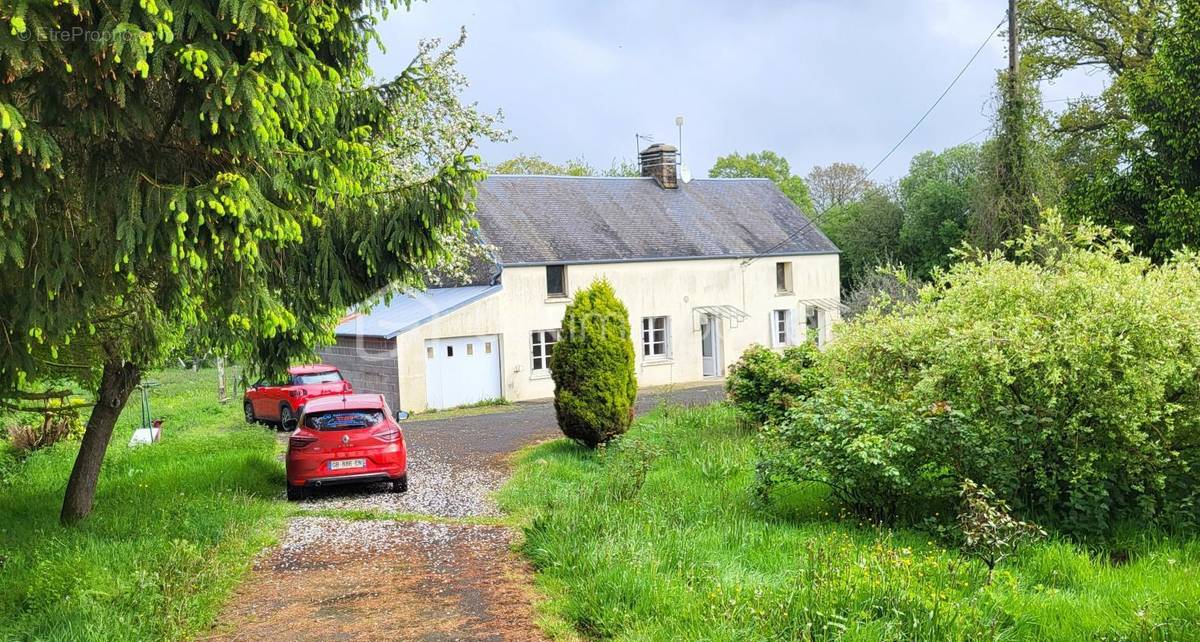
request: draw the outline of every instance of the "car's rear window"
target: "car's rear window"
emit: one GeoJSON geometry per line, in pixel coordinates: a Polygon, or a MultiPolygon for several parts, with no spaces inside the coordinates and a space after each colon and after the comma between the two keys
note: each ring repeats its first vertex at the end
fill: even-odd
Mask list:
{"type": "Polygon", "coordinates": [[[295,375],[294,380],[297,385],[306,385],[326,383],[334,383],[343,381],[339,371],[326,371],[323,372],[295,375]]]}
{"type": "Polygon", "coordinates": [[[374,426],[384,421],[384,413],[380,410],[343,410],[315,413],[306,415],[304,421],[306,428],[321,431],[328,431],[349,430],[374,426]]]}

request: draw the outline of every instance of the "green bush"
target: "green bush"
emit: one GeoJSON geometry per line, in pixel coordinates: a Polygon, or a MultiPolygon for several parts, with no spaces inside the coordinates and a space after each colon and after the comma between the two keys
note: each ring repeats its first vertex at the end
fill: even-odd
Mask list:
{"type": "Polygon", "coordinates": [[[814,344],[805,342],[801,345],[787,348],[782,354],[760,345],[750,346],[730,369],[726,382],[726,391],[736,407],[753,421],[762,424],[781,419],[788,409],[811,395],[820,385],[820,376],[816,369],[819,353],[814,344]]]}
{"type": "Polygon", "coordinates": [[[555,408],[559,426],[567,437],[593,448],[625,432],[632,421],[637,390],[628,312],[607,280],[598,280],[589,287],[576,293],[573,302],[566,308],[559,340],[554,346],[550,366],[555,385],[555,408]]]}
{"type": "Polygon", "coordinates": [[[921,290],[919,301],[884,314],[873,311],[839,329],[838,339],[822,357],[827,386],[768,434],[762,470],[764,481],[812,479],[828,483],[852,508],[875,517],[946,518],[962,479],[987,485],[1021,516],[1072,533],[1102,533],[1123,520],[1152,520],[1176,526],[1200,523],[1200,260],[1195,254],[1181,255],[1159,267],[1129,253],[1128,244],[1112,239],[1109,231],[1086,224],[1071,227],[1051,213],[1038,233],[1030,233],[1012,248],[1016,261],[996,255],[965,258],[921,290]]]}

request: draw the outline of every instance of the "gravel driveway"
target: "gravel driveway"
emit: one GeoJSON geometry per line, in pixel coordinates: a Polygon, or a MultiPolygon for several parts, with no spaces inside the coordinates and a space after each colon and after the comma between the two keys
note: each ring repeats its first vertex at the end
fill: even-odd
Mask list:
{"type": "MultiPolygon", "coordinates": [[[[393,494],[385,483],[370,487],[333,487],[298,505],[301,510],[369,510],[396,514],[398,519],[356,520],[314,515],[292,519],[280,545],[259,555],[249,576],[241,585],[206,640],[398,640],[545,641],[536,624],[529,566],[512,551],[515,534],[505,526],[420,520],[420,515],[442,519],[500,516],[491,495],[506,479],[510,454],[526,445],[559,435],[551,402],[529,402],[490,414],[404,423],[409,456],[409,492],[393,494]]],[[[704,386],[643,395],[636,408],[640,415],[665,402],[687,405],[705,404],[723,397],[721,386],[704,386]]]]}
{"type": "MultiPolygon", "coordinates": [[[[505,481],[509,455],[528,444],[560,436],[552,403],[540,401],[514,404],[510,410],[480,415],[403,423],[409,458],[409,490],[401,495],[388,492],[388,484],[333,487],[319,490],[313,497],[298,504],[303,510],[341,509],[385,511],[401,514],[418,514],[452,518],[501,515],[490,496],[505,481]]],[[[642,395],[637,402],[637,414],[645,414],[664,402],[685,405],[702,405],[724,397],[720,385],[686,388],[642,395]]]]}

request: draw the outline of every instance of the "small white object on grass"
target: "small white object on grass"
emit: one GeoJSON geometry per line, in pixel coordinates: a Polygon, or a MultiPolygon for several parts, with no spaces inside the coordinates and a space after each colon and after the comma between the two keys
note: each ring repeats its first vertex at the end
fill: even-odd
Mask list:
{"type": "Polygon", "coordinates": [[[136,429],[133,434],[129,443],[130,447],[149,444],[159,441],[161,436],[161,428],[155,427],[150,428],[144,428],[136,429]]]}

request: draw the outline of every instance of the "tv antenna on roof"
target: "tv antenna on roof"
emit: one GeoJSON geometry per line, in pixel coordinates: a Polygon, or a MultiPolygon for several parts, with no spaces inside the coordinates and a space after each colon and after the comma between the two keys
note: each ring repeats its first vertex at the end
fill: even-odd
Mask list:
{"type": "Polygon", "coordinates": [[[641,147],[643,141],[650,143],[654,143],[654,135],[650,134],[641,134],[635,133],[636,147],[635,159],[639,158],[642,150],[641,147]]]}

